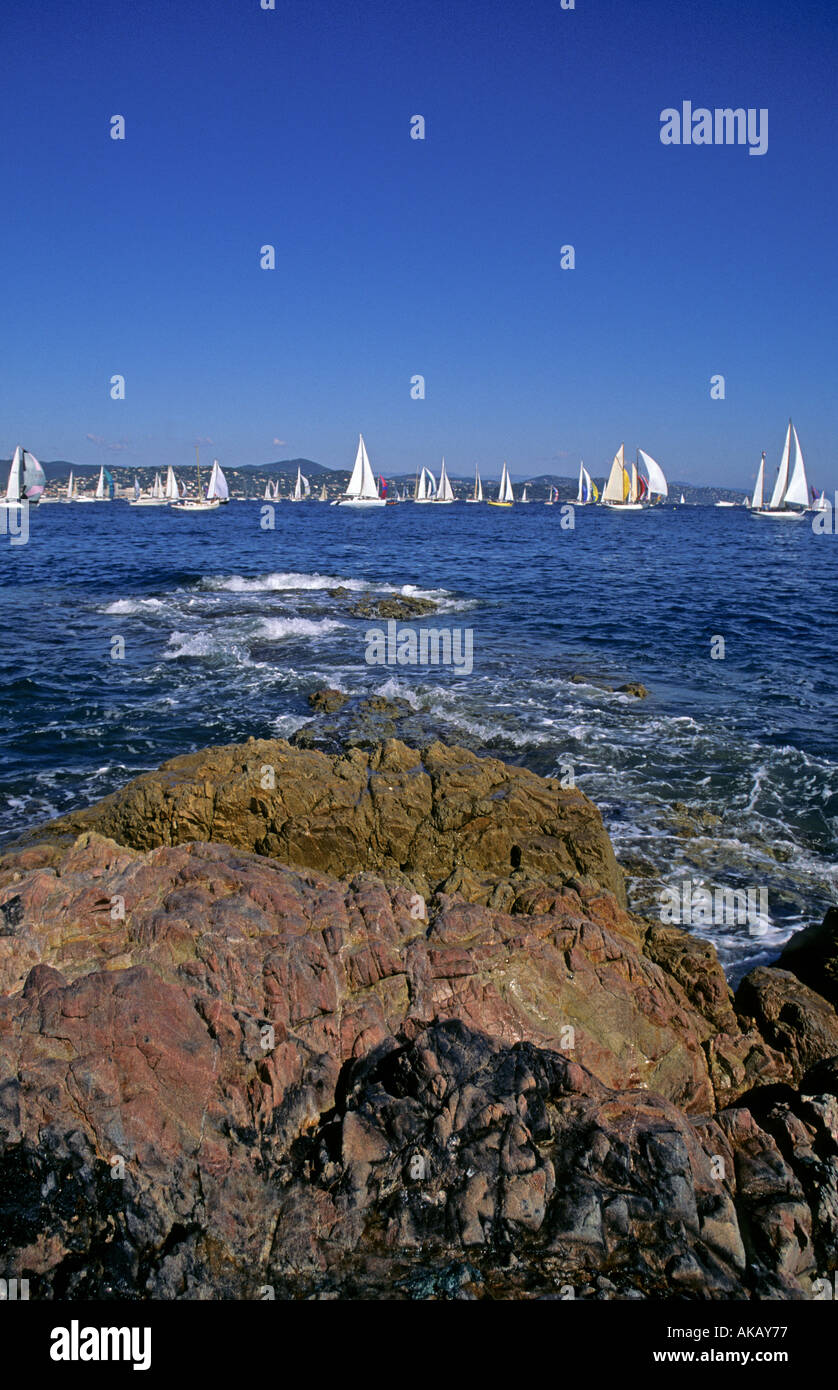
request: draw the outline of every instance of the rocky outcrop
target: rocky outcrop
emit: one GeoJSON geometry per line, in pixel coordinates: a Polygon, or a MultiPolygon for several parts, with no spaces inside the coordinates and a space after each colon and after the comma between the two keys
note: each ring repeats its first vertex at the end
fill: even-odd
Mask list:
{"type": "Polygon", "coordinates": [[[0,1234],[8,1274],[31,1279],[34,1297],[260,1297],[479,1297],[598,1297],[803,1298],[835,1266],[838,1243],[838,1043],[832,1006],[783,970],[754,970],[733,1000],[712,947],[678,928],[645,922],[626,911],[610,846],[595,807],[550,780],[436,743],[420,753],[395,742],[331,757],[273,741],[207,751],[176,760],[95,806],[25,837],[0,858],[0,1234]]]}
{"type": "Polygon", "coordinates": [[[315,710],[329,713],[333,713],[341,709],[350,697],[343,692],[330,688],[324,688],[309,694],[308,699],[309,706],[315,710]]]}
{"type": "Polygon", "coordinates": [[[349,610],[352,616],[366,619],[407,621],[413,618],[433,614],[438,611],[438,604],[432,600],[415,596],[387,595],[380,597],[364,597],[352,605],[349,610]]]}
{"type": "Polygon", "coordinates": [[[532,880],[557,887],[578,876],[609,890],[625,905],[622,877],[598,811],[583,794],[520,768],[436,742],[420,752],[392,739],[368,752],[357,748],[335,756],[265,740],[208,749],[172,760],[90,808],[62,818],[25,837],[27,843],[68,838],[90,829],[137,849],[196,841],[219,841],[341,878],[364,870],[407,880],[425,895],[457,870],[469,871],[485,888],[487,896],[516,869],[532,880]]]}
{"type": "Polygon", "coordinates": [[[736,995],[736,1004],[740,1017],[751,1022],[770,1046],[783,1055],[795,1085],[815,1063],[838,1055],[838,1015],[828,1001],[800,982],[791,972],[777,968],[758,967],[742,980],[736,995]]]}

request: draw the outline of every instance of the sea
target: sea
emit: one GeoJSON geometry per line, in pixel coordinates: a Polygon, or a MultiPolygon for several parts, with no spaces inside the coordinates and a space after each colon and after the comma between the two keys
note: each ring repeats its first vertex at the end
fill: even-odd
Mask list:
{"type": "Polygon", "coordinates": [[[673,899],[734,891],[752,892],[758,913],[702,912],[683,924],[713,940],[734,984],[754,964],[772,960],[793,931],[820,920],[838,889],[838,536],[816,535],[810,524],[754,520],[745,509],[667,505],[620,515],[597,507],[396,505],[362,512],[320,504],[238,502],[193,515],[115,503],[42,506],[31,511],[28,544],[0,537],[5,639],[0,650],[0,841],[97,798],[176,754],[249,737],[288,737],[314,717],[306,697],[319,687],[402,698],[409,708],[399,735],[412,744],[438,737],[576,784],[599,808],[626,873],[631,906],[647,916],[671,919],[673,899]],[[343,588],[351,599],[396,594],[433,599],[437,612],[398,626],[443,628],[471,643],[472,661],[439,665],[369,664],[370,630],[387,624],[351,616],[343,588]],[[618,692],[628,682],[642,682],[647,698],[618,692]]]}

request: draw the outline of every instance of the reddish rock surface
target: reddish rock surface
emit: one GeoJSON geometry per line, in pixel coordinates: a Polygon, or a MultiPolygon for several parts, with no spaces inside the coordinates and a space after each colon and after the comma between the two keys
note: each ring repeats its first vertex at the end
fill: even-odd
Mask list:
{"type": "Polygon", "coordinates": [[[633,918],[618,901],[619,875],[595,808],[541,779],[437,745],[420,756],[398,744],[335,759],[273,743],[182,758],[88,811],[32,834],[0,859],[0,1232],[10,1274],[32,1279],[35,1296],[255,1297],[263,1284],[281,1296],[548,1297],[565,1284],[590,1297],[605,1277],[617,1295],[805,1298],[813,1278],[834,1268],[838,1217],[838,1062],[829,1062],[832,1005],[789,986],[787,971],[755,971],[734,1005],[712,948],[680,931],[633,918]],[[284,770],[268,811],[251,786],[269,751],[284,770]],[[274,839],[297,858],[292,866],[271,856],[274,839]],[[375,871],[357,871],[362,844],[375,871]],[[217,842],[191,840],[204,827],[217,842]]]}

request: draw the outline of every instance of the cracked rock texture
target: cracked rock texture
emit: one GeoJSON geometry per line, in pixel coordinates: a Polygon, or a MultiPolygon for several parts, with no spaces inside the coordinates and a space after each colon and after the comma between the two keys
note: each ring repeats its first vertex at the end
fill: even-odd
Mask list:
{"type": "Polygon", "coordinates": [[[838,1019],[816,983],[830,980],[832,923],[807,934],[805,983],[787,966],[754,970],[733,998],[710,944],[626,912],[619,870],[597,811],[584,797],[536,775],[436,743],[420,753],[394,741],[334,756],[270,741],[179,757],[95,806],[30,833],[0,858],[0,1234],[9,1275],[30,1278],[34,1297],[254,1297],[460,1297],[576,1297],[803,1298],[835,1266],[838,1237],[838,1019]]]}

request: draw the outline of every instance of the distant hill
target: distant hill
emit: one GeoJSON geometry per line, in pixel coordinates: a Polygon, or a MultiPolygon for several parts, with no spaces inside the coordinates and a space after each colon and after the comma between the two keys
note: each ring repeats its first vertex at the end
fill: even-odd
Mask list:
{"type": "MultiPolygon", "coordinates": [[[[263,476],[271,478],[289,476],[295,477],[298,466],[303,474],[311,479],[313,475],[327,474],[334,476],[340,471],[348,474],[347,470],[335,470],[311,460],[302,458],[281,461],[265,464],[247,464],[241,465],[239,471],[255,471],[263,476]]],[[[225,473],[229,471],[225,467],[225,473]]]]}

